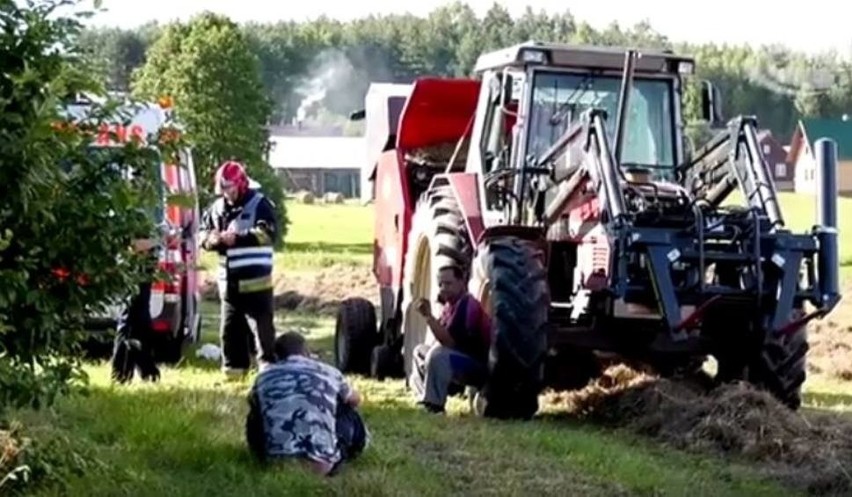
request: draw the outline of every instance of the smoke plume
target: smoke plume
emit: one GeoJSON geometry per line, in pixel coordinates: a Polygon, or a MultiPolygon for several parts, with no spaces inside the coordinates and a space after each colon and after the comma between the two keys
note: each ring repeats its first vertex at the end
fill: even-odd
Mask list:
{"type": "Polygon", "coordinates": [[[309,113],[315,112],[318,105],[322,105],[331,92],[337,92],[346,88],[345,83],[352,80],[355,75],[355,69],[344,53],[338,50],[328,50],[319,54],[312,63],[313,68],[295,90],[298,95],[302,96],[296,115],[297,121],[301,123],[307,120],[309,113]]]}

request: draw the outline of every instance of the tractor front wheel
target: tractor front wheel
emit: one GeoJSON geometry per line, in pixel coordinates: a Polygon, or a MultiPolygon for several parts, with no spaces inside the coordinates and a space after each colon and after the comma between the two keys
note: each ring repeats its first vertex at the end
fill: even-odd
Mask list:
{"type": "Polygon", "coordinates": [[[532,243],[516,237],[506,236],[487,241],[479,249],[474,263],[470,286],[472,294],[479,298],[491,319],[493,337],[489,361],[489,377],[481,393],[482,413],[485,417],[508,419],[530,419],[538,412],[538,396],[542,388],[544,363],[547,347],[547,327],[550,298],[542,252],[532,243]]]}
{"type": "Polygon", "coordinates": [[[804,326],[786,335],[774,334],[766,336],[759,354],[754,359],[748,369],[748,381],[770,392],[781,402],[791,409],[796,410],[801,406],[802,398],[802,387],[806,378],[806,357],[809,347],[807,339],[806,329],[804,326]]]}

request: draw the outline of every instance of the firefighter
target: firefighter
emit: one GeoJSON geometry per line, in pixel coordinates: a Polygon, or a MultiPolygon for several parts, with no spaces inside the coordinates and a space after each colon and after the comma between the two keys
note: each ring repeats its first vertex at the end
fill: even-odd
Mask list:
{"type": "Polygon", "coordinates": [[[250,367],[249,343],[246,339],[244,322],[248,323],[256,346],[258,366],[262,369],[274,361],[273,286],[272,278],[273,264],[273,240],[278,229],[273,205],[261,192],[250,188],[250,181],[242,164],[228,160],[218,168],[215,177],[215,191],[220,197],[210,206],[202,222],[202,248],[219,253],[219,264],[217,278],[221,304],[220,339],[223,360],[222,369],[230,378],[244,375],[250,367]]]}
{"type": "Polygon", "coordinates": [[[118,383],[129,383],[138,369],[142,380],[156,382],[160,377],[160,371],[156,364],[152,348],[153,327],[150,312],[150,299],[152,282],[156,269],[156,251],[158,247],[156,240],[145,238],[139,238],[133,242],[133,249],[148,256],[148,279],[140,283],[136,292],[122,310],[117,323],[114,347],[111,361],[112,379],[118,383]]]}

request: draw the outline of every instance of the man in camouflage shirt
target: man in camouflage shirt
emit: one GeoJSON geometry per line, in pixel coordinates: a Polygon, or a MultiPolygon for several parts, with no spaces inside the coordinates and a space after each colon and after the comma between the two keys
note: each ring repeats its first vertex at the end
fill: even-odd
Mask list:
{"type": "Polygon", "coordinates": [[[246,422],[246,437],[250,449],[260,461],[295,459],[305,461],[315,471],[323,475],[332,475],[343,461],[356,457],[369,444],[369,434],[355,408],[360,404],[360,395],[349,385],[341,372],[333,367],[309,357],[304,338],[300,334],[291,332],[279,336],[275,343],[276,362],[263,369],[257,377],[249,398],[250,412],[246,422]]]}

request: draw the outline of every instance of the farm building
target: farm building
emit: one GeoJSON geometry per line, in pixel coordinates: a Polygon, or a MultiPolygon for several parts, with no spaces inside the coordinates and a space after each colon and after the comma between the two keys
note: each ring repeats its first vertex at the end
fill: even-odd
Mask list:
{"type": "Polygon", "coordinates": [[[290,191],[308,190],[318,196],[328,193],[339,193],[348,198],[358,198],[361,194],[361,170],[366,156],[365,141],[363,137],[327,136],[271,136],[270,141],[272,146],[269,155],[269,162],[281,180],[285,190],[290,191]]]}
{"type": "Polygon", "coordinates": [[[791,140],[788,162],[794,168],[794,187],[796,192],[803,193],[814,193],[816,189],[816,165],[813,146],[815,141],[820,138],[830,138],[836,141],[838,149],[838,190],[841,195],[852,195],[852,123],[845,115],[843,119],[805,119],[800,121],[791,140]]]}
{"type": "Polygon", "coordinates": [[[758,131],[758,140],[764,156],[768,164],[777,189],[780,191],[793,191],[794,187],[794,178],[793,169],[787,161],[788,154],[784,147],[774,136],[771,131],[766,129],[758,131]]]}

